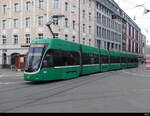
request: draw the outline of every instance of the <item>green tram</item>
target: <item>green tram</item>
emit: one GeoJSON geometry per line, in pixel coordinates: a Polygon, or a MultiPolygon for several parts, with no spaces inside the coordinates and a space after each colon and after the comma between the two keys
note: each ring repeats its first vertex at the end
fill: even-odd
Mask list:
{"type": "Polygon", "coordinates": [[[76,78],[82,75],[92,74],[93,73],[109,71],[123,69],[129,68],[133,68],[138,66],[138,56],[136,55],[117,52],[100,49],[84,45],[76,44],[78,43],[71,42],[56,38],[55,39],[51,39],[47,38],[48,39],[34,39],[31,44],[28,53],[26,61],[26,65],[24,73],[24,80],[29,81],[47,81],[54,80],[69,79],[76,78]]]}

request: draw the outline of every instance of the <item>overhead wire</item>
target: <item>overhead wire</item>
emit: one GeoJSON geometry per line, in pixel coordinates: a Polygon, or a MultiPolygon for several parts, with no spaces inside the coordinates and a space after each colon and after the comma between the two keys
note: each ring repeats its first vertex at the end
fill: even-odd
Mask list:
{"type": "Polygon", "coordinates": [[[124,10],[130,10],[134,9],[138,7],[144,7],[145,9],[144,5],[150,3],[150,1],[144,2],[146,3],[138,4],[134,3],[127,0],[122,0],[125,2],[129,4],[135,5],[134,6],[134,7],[126,9],[124,10]]]}

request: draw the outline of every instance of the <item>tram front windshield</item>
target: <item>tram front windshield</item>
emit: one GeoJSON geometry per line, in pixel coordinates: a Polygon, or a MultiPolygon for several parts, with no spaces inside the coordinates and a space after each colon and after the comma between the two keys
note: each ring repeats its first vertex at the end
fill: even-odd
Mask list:
{"type": "Polygon", "coordinates": [[[39,69],[43,54],[44,54],[45,49],[44,44],[35,44],[31,45],[31,47],[29,49],[28,56],[27,57],[25,71],[28,72],[34,72],[38,70],[39,69]]]}

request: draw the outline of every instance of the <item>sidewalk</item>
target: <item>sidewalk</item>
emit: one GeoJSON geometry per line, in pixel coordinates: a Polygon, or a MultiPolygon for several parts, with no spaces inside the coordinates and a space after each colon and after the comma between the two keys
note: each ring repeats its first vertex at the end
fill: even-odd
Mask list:
{"type": "Polygon", "coordinates": [[[23,76],[23,72],[19,72],[13,71],[10,69],[0,69],[0,77],[5,76],[23,76]]]}

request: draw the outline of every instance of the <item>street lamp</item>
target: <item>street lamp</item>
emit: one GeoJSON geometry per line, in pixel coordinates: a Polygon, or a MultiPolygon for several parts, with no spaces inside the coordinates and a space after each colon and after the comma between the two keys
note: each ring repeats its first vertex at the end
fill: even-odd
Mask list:
{"type": "Polygon", "coordinates": [[[144,14],[146,14],[150,12],[150,10],[148,9],[144,9],[144,14]]]}
{"type": "Polygon", "coordinates": [[[66,16],[62,15],[54,15],[50,18],[52,18],[46,25],[49,29],[54,39],[55,37],[56,39],[56,33],[54,33],[51,27],[51,24],[55,24],[58,23],[59,18],[62,18],[66,16]]]}

